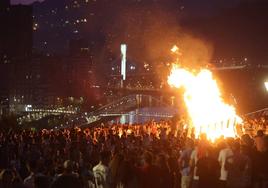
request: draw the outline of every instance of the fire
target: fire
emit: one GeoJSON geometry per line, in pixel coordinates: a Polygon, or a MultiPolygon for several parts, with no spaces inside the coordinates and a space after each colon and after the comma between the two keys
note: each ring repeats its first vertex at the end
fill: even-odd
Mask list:
{"type": "Polygon", "coordinates": [[[170,75],[168,78],[168,84],[177,88],[184,88],[184,95],[183,95],[187,110],[191,120],[189,129],[190,131],[194,130],[194,133],[197,139],[202,133],[206,134],[208,139],[212,141],[222,136],[227,137],[236,137],[236,124],[241,123],[242,119],[236,114],[235,108],[231,105],[225,103],[223,99],[219,88],[215,79],[214,79],[211,71],[207,69],[202,69],[198,72],[189,70],[183,68],[178,65],[174,65],[170,75]]]}
{"type": "Polygon", "coordinates": [[[176,52],[180,49],[175,45],[174,45],[171,50],[174,54],[176,52]]]}

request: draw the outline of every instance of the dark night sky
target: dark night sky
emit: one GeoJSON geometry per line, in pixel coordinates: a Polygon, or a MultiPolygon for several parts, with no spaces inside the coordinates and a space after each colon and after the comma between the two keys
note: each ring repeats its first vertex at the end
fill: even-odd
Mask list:
{"type": "MultiPolygon", "coordinates": [[[[197,0],[178,0],[177,2],[184,5],[185,7],[193,13],[194,13],[193,16],[197,16],[204,15],[209,16],[214,15],[214,13],[219,11],[223,8],[230,8],[236,6],[239,2],[248,1],[260,1],[258,0],[201,0],[203,1],[197,0]]],[[[39,1],[41,2],[46,0],[10,0],[12,4],[30,4],[37,1],[39,1]]],[[[162,1],[164,4],[166,0],[158,0],[160,2],[162,1]]],[[[61,1],[59,0],[58,0],[56,1],[61,1]]],[[[143,0],[145,1],[147,0],[143,0]]]]}
{"type": "MultiPolygon", "coordinates": [[[[45,14],[52,8],[57,7],[59,10],[57,15],[49,15],[36,20],[40,26],[39,30],[35,34],[35,48],[50,51],[63,51],[68,49],[68,40],[80,37],[85,38],[91,33],[92,38],[101,38],[97,41],[104,41],[104,37],[116,35],[110,41],[116,48],[121,41],[126,39],[126,33],[133,38],[128,40],[129,46],[135,47],[140,45],[137,38],[150,48],[158,46],[153,41],[157,41],[161,49],[168,49],[168,47],[162,44],[159,40],[154,40],[161,38],[164,44],[168,44],[169,39],[175,41],[172,37],[179,35],[178,30],[178,25],[183,28],[183,32],[188,33],[209,42],[213,47],[215,57],[223,58],[242,57],[251,57],[255,59],[268,59],[266,52],[268,40],[266,36],[268,29],[266,22],[268,15],[268,4],[267,0],[172,0],[141,0],[141,6],[137,10],[127,4],[121,5],[129,8],[123,15],[119,10],[115,12],[103,9],[113,5],[115,10],[120,9],[120,7],[117,3],[125,0],[114,1],[110,0],[111,4],[107,6],[101,3],[109,1],[98,0],[100,7],[95,7],[99,15],[104,15],[102,19],[98,17],[95,23],[93,17],[87,18],[93,20],[91,24],[83,24],[87,27],[79,27],[79,35],[72,33],[79,26],[73,25],[61,28],[55,27],[41,27],[47,21],[52,25],[60,24],[56,20],[67,19],[72,19],[78,17],[84,17],[86,10],[80,11],[69,11],[68,15],[61,8],[66,0],[11,0],[12,4],[19,4],[17,3],[28,4],[37,1],[45,1],[45,3],[34,5],[36,17],[40,14],[45,14]],[[138,16],[147,14],[132,22],[132,19],[125,19],[124,14],[138,16]],[[148,9],[154,11],[153,17],[146,13],[148,9]],[[164,19],[165,15],[169,18],[173,18],[177,16],[180,19],[164,19]],[[161,5],[159,7],[150,5],[151,2],[158,2],[153,4],[161,5]],[[149,31],[145,37],[144,33],[139,32],[145,30],[149,31]],[[115,22],[120,23],[120,27],[116,24],[109,24],[115,22]],[[101,35],[98,29],[99,27],[103,31],[101,35]],[[162,34],[169,32],[169,35],[162,34]],[[162,16],[163,20],[159,21],[162,16]]],[[[154,51],[151,54],[161,54],[154,51]]],[[[140,49],[137,53],[140,54],[140,49]]]]}
{"type": "MultiPolygon", "coordinates": [[[[181,0],[184,4],[192,6],[194,9],[194,7],[198,7],[199,10],[205,10],[202,8],[205,8],[207,10],[211,8],[217,7],[221,6],[219,7],[233,6],[231,5],[238,4],[236,3],[242,0],[202,0],[202,2],[199,1],[201,0],[181,0]]],[[[11,0],[11,3],[14,4],[28,4],[32,3],[36,1],[45,1],[43,0],[11,0]]]]}
{"type": "MultiPolygon", "coordinates": [[[[14,4],[29,4],[34,2],[38,0],[36,0],[11,0],[11,3],[14,4]]],[[[39,1],[43,1],[41,0],[39,0],[39,1]]]]}

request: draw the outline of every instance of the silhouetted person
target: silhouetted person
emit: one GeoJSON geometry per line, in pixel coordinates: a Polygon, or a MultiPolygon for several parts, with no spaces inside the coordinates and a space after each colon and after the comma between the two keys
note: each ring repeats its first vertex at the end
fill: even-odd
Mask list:
{"type": "Polygon", "coordinates": [[[50,186],[50,182],[51,184],[49,177],[45,176],[36,176],[34,179],[34,187],[37,188],[49,188],[50,186]]]}
{"type": "Polygon", "coordinates": [[[212,148],[208,148],[205,156],[200,158],[197,163],[197,174],[199,177],[199,181],[198,188],[214,188],[218,187],[218,180],[220,176],[220,166],[213,152],[212,148]]]}
{"type": "Polygon", "coordinates": [[[160,182],[161,183],[159,176],[159,172],[157,167],[152,164],[153,158],[152,154],[149,152],[145,152],[143,155],[143,163],[139,173],[140,179],[140,187],[142,188],[159,187],[161,186],[160,182]]]}
{"type": "Polygon", "coordinates": [[[59,177],[53,182],[53,183],[51,187],[52,188],[82,188],[82,185],[78,178],[74,176],[70,175],[63,175],[59,177]]]}

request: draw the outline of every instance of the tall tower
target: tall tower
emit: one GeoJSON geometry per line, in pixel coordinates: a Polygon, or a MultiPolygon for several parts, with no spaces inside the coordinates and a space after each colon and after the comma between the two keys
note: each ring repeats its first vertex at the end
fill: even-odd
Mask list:
{"type": "Polygon", "coordinates": [[[126,57],[127,45],[125,44],[121,44],[121,75],[123,79],[123,81],[126,80],[126,57]]]}

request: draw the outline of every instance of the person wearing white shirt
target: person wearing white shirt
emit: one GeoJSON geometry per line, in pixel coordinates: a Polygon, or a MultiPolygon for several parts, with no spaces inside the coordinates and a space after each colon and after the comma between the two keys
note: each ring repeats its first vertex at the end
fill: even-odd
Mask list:
{"type": "Polygon", "coordinates": [[[111,187],[111,183],[110,170],[107,165],[109,161],[109,153],[107,152],[101,152],[100,157],[100,163],[93,167],[93,171],[96,187],[97,188],[107,188],[111,187]]]}
{"type": "Polygon", "coordinates": [[[225,145],[225,149],[224,147],[221,151],[220,149],[218,160],[220,164],[221,168],[220,176],[219,181],[220,179],[220,187],[225,188],[227,183],[228,174],[228,170],[226,168],[226,164],[227,160],[231,163],[230,159],[229,159],[232,155],[233,157],[233,151],[231,149],[232,140],[230,139],[228,139],[225,145]]]}

